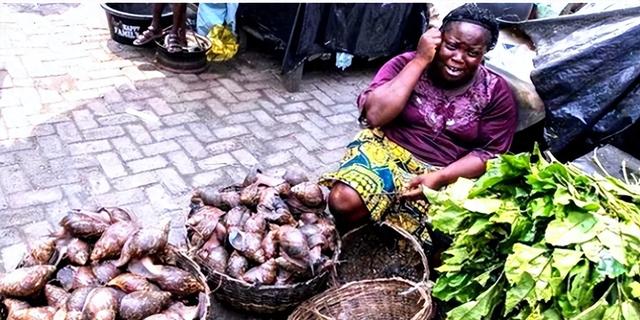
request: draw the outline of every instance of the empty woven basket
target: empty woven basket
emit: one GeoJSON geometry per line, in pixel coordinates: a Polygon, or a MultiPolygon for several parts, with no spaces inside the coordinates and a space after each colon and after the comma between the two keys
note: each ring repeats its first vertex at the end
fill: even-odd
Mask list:
{"type": "Polygon", "coordinates": [[[329,319],[342,320],[352,319],[385,320],[393,319],[398,320],[404,319],[419,320],[427,320],[433,317],[433,309],[430,290],[422,281],[418,284],[401,278],[364,280],[348,283],[340,287],[328,290],[314,297],[302,304],[289,316],[288,320],[325,320],[329,319]]]}

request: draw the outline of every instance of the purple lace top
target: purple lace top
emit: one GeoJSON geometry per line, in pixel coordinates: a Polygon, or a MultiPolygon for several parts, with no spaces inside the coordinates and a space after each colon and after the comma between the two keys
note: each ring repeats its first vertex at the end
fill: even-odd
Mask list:
{"type": "MultiPolygon", "coordinates": [[[[510,146],[517,124],[517,108],[515,100],[505,80],[481,65],[470,85],[465,91],[451,97],[444,90],[434,86],[426,73],[421,76],[404,109],[395,119],[381,128],[388,138],[408,150],[419,159],[432,165],[445,166],[471,153],[485,161],[497,154],[506,152],[510,146]]],[[[407,52],[391,59],[380,69],[369,86],[358,98],[358,106],[363,107],[369,92],[394,78],[415,55],[415,52],[407,52]]]]}

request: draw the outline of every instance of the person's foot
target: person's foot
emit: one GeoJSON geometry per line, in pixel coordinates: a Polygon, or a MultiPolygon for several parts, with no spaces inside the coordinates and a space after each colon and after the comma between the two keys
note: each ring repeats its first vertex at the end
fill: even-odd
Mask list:
{"type": "Polygon", "coordinates": [[[139,46],[144,45],[162,36],[162,30],[157,29],[153,26],[149,26],[147,30],[146,30],[141,34],[133,41],[133,45],[139,46]]]}
{"type": "Polygon", "coordinates": [[[181,52],[183,47],[182,46],[178,34],[174,33],[175,32],[171,32],[166,35],[166,36],[164,40],[164,46],[169,53],[174,53],[181,52]]]}

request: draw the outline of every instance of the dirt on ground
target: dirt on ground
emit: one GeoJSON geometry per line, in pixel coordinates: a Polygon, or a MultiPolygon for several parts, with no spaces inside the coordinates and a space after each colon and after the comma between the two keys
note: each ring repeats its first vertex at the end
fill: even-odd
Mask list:
{"type": "Polygon", "coordinates": [[[411,242],[389,228],[372,225],[368,225],[345,236],[342,242],[342,250],[340,256],[340,263],[337,268],[338,274],[338,282],[343,283],[367,279],[398,277],[417,282],[422,280],[424,269],[419,253],[415,249],[411,242]]]}

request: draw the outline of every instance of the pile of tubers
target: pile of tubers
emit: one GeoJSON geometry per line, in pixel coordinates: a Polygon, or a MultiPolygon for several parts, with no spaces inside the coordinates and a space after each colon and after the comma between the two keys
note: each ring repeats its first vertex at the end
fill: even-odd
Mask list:
{"type": "Polygon", "coordinates": [[[6,309],[8,320],[74,320],[95,319],[102,320],[125,319],[131,320],[200,319],[206,311],[205,284],[194,274],[176,266],[177,251],[168,244],[169,222],[163,223],[160,228],[140,228],[129,213],[119,208],[102,208],[96,212],[83,210],[71,210],[60,222],[61,230],[36,242],[25,256],[17,269],[0,276],[0,296],[6,309]]]}
{"type": "Polygon", "coordinates": [[[269,176],[254,168],[247,176],[242,184],[233,190],[223,191],[210,187],[196,191],[191,201],[191,209],[186,223],[191,255],[196,262],[209,274],[215,271],[253,285],[287,285],[305,281],[326,270],[332,263],[332,256],[336,249],[337,235],[333,221],[324,214],[326,203],[322,190],[318,184],[310,182],[300,168],[288,168],[282,178],[269,176]]]}

